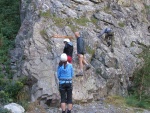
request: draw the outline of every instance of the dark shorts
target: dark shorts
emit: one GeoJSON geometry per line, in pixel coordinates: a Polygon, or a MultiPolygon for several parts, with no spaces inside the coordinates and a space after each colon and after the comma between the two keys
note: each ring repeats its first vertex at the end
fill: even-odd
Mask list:
{"type": "Polygon", "coordinates": [[[84,55],[85,53],[78,52],[77,54],[80,55],[78,54],[84,55]]]}
{"type": "Polygon", "coordinates": [[[108,38],[113,38],[114,34],[113,32],[108,32],[110,33],[106,33],[105,37],[108,38]]]}
{"type": "Polygon", "coordinates": [[[59,84],[59,89],[61,97],[61,103],[73,104],[72,103],[72,83],[65,83],[63,84],[59,84]]]}

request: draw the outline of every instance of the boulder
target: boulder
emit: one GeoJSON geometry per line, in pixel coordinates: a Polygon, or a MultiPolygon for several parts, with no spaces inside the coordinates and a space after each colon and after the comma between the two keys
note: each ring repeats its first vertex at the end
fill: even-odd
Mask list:
{"type": "Polygon", "coordinates": [[[11,103],[9,104],[4,106],[4,108],[9,110],[13,113],[24,113],[25,111],[25,109],[20,105],[15,103],[11,103]]]}

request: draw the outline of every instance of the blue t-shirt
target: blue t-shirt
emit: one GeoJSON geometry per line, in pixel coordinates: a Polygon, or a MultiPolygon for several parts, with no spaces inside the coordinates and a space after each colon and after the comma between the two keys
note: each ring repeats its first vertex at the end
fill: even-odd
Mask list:
{"type": "Polygon", "coordinates": [[[73,68],[72,64],[68,63],[67,62],[65,69],[64,66],[65,65],[59,66],[58,65],[57,74],[59,80],[59,84],[68,83],[72,83],[72,80],[70,81],[66,81],[63,79],[72,79],[73,78],[74,74],[73,68]]]}

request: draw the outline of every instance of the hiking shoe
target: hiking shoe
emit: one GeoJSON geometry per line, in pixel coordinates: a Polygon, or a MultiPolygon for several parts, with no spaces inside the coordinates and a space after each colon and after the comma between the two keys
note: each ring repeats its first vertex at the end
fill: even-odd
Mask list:
{"type": "Polygon", "coordinates": [[[76,77],[81,76],[83,76],[83,72],[78,72],[80,73],[76,74],[76,77]]]}
{"type": "Polygon", "coordinates": [[[111,44],[110,42],[107,42],[107,43],[108,48],[111,44]]]}
{"type": "Polygon", "coordinates": [[[64,111],[62,111],[62,113],[67,113],[64,111]]]}
{"type": "Polygon", "coordinates": [[[71,110],[68,110],[67,113],[71,113],[71,110]]]}
{"type": "Polygon", "coordinates": [[[86,70],[88,70],[92,67],[89,65],[88,65],[86,66],[86,70]]]}
{"type": "Polygon", "coordinates": [[[113,47],[111,50],[112,54],[114,51],[113,47]]]}

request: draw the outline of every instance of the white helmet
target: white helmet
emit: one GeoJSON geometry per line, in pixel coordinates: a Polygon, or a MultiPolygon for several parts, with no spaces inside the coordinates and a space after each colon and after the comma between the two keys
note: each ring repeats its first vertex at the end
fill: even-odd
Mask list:
{"type": "Polygon", "coordinates": [[[64,39],[64,42],[70,42],[70,39],[64,39]]]}
{"type": "Polygon", "coordinates": [[[64,62],[67,61],[67,56],[65,53],[61,54],[60,59],[60,60],[64,62]]]}

